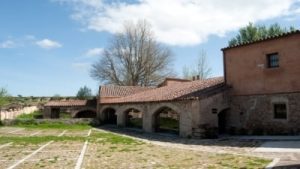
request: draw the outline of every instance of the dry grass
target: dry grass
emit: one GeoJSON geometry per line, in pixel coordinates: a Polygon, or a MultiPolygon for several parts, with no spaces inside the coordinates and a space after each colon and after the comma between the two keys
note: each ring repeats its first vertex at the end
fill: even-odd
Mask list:
{"type": "MultiPolygon", "coordinates": [[[[173,169],[180,168],[206,168],[210,169],[229,168],[263,168],[271,161],[263,159],[252,157],[232,155],[233,154],[220,154],[209,152],[195,151],[177,148],[173,148],[155,145],[135,140],[135,139],[107,132],[93,131],[92,135],[85,137],[88,131],[78,130],[70,130],[67,136],[57,137],[57,133],[62,132],[60,130],[51,136],[46,136],[38,135],[33,137],[25,136],[2,136],[7,130],[3,127],[1,130],[0,143],[14,142],[14,144],[1,149],[0,160],[1,161],[0,168],[6,168],[23,158],[37,149],[42,145],[51,140],[55,141],[40,152],[30,158],[17,167],[28,169],[31,168],[62,168],[74,168],[78,157],[82,148],[84,141],[88,140],[89,142],[86,154],[85,154],[82,168],[88,169],[109,168],[113,169],[118,168],[122,169],[126,168],[153,168],[164,169],[168,168],[173,169]]],[[[34,132],[39,131],[34,129],[27,129],[23,132],[34,132]]],[[[48,133],[53,133],[53,128],[48,133]]],[[[48,132],[44,128],[42,132],[48,132]]]]}

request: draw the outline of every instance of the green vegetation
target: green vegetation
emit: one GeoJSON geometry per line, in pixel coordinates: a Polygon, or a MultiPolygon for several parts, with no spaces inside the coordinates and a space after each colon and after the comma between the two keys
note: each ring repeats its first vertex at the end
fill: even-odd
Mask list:
{"type": "Polygon", "coordinates": [[[8,96],[9,98],[8,91],[4,88],[0,88],[0,109],[3,105],[4,106],[9,103],[8,96]]]}
{"type": "Polygon", "coordinates": [[[86,86],[82,87],[81,87],[78,92],[76,96],[78,99],[88,99],[92,98],[92,90],[86,86]]]}
{"type": "Polygon", "coordinates": [[[63,120],[71,117],[70,113],[61,113],[61,116],[62,120],[60,121],[54,121],[45,119],[43,120],[37,120],[42,116],[42,112],[40,111],[35,111],[35,112],[28,114],[22,114],[17,117],[12,123],[13,126],[28,128],[37,129],[82,129],[80,130],[90,129],[91,127],[88,121],[84,122],[77,122],[74,124],[66,124],[69,123],[63,120]]]}
{"type": "Polygon", "coordinates": [[[93,133],[91,136],[91,140],[97,142],[95,143],[99,143],[106,144],[104,143],[117,144],[134,145],[135,145],[143,144],[143,142],[135,140],[135,139],[128,137],[126,137],[111,133],[107,132],[96,132],[98,133],[93,133]]]}
{"type": "Polygon", "coordinates": [[[63,119],[67,119],[72,118],[70,113],[66,112],[60,112],[59,115],[59,117],[63,119]]]}
{"type": "Polygon", "coordinates": [[[22,114],[16,117],[16,119],[32,119],[41,118],[42,114],[42,112],[40,111],[35,111],[29,114],[22,114]]]}
{"type": "Polygon", "coordinates": [[[55,136],[29,136],[21,137],[5,136],[1,136],[0,138],[0,142],[1,144],[9,142],[13,142],[15,144],[40,144],[45,142],[54,141],[84,141],[87,139],[84,137],[80,137],[62,136],[61,137],[55,136]]]}
{"type": "Polygon", "coordinates": [[[175,119],[169,118],[161,117],[159,118],[159,122],[160,126],[159,127],[163,129],[168,129],[179,130],[179,121],[175,119]]]}
{"type": "MultiPolygon", "coordinates": [[[[7,142],[12,142],[15,144],[38,144],[51,141],[84,141],[89,140],[89,142],[95,143],[108,144],[112,144],[133,145],[139,145],[144,144],[143,142],[135,140],[135,139],[128,137],[122,136],[120,135],[107,132],[94,132],[94,133],[89,136],[90,137],[80,136],[30,136],[21,136],[23,137],[17,136],[1,136],[0,139],[0,144],[9,143],[7,142]]],[[[61,132],[63,131],[62,129],[61,132]]]]}
{"type": "Polygon", "coordinates": [[[33,120],[20,120],[18,121],[17,121],[15,126],[20,127],[34,129],[61,129],[76,130],[83,130],[90,129],[91,127],[90,125],[86,123],[78,124],[66,124],[62,122],[55,122],[47,121],[37,122],[33,120]]]}
{"type": "Polygon", "coordinates": [[[142,128],[143,124],[142,122],[142,118],[130,118],[128,122],[128,125],[129,127],[142,128]]]}
{"type": "Polygon", "coordinates": [[[243,28],[242,27],[239,31],[239,34],[234,38],[229,41],[229,46],[234,46],[240,44],[254,41],[265,38],[279,35],[287,32],[297,30],[293,27],[290,27],[289,29],[281,27],[280,25],[276,23],[268,27],[259,25],[257,26],[252,23],[248,23],[250,24],[243,28]]]}

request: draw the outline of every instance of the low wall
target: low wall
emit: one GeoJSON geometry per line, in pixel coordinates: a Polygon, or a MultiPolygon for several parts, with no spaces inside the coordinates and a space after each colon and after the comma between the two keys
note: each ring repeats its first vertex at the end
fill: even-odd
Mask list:
{"type": "Polygon", "coordinates": [[[31,107],[26,107],[15,109],[4,110],[0,110],[0,119],[2,120],[9,119],[13,119],[22,114],[29,114],[35,111],[39,110],[37,106],[29,106],[31,107]]]}

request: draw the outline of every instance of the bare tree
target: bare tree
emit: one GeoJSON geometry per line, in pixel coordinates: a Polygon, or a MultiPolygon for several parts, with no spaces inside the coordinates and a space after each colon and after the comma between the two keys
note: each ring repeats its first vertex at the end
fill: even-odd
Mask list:
{"type": "Polygon", "coordinates": [[[151,30],[151,26],[145,21],[140,21],[136,24],[129,22],[125,23],[123,32],[115,35],[111,41],[109,47],[105,49],[103,54],[98,62],[94,63],[91,70],[91,77],[103,83],[108,84],[139,86],[146,86],[155,85],[162,81],[166,76],[170,75],[171,71],[171,53],[169,49],[157,43],[151,30]]]}
{"type": "Polygon", "coordinates": [[[207,53],[203,50],[201,50],[201,51],[198,58],[195,66],[191,68],[186,66],[183,67],[183,77],[187,79],[192,79],[193,76],[199,76],[200,80],[205,79],[207,79],[211,74],[212,69],[210,68],[208,63],[207,60],[207,53]]]}

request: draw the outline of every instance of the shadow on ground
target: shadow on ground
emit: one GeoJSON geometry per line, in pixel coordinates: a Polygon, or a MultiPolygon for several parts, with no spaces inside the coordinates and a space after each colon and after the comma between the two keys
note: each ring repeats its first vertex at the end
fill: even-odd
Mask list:
{"type": "Polygon", "coordinates": [[[247,147],[251,148],[260,146],[263,142],[261,141],[255,141],[230,139],[226,138],[212,139],[194,139],[182,138],[177,135],[166,133],[147,133],[140,129],[132,128],[120,128],[114,125],[103,125],[96,128],[100,129],[120,134],[134,137],[151,141],[157,141],[167,143],[173,143],[189,145],[194,146],[192,145],[205,146],[211,146],[230,147],[247,148],[247,147]]]}
{"type": "Polygon", "coordinates": [[[273,167],[271,168],[274,169],[300,169],[300,164],[295,164],[293,165],[281,165],[273,167]]]}

